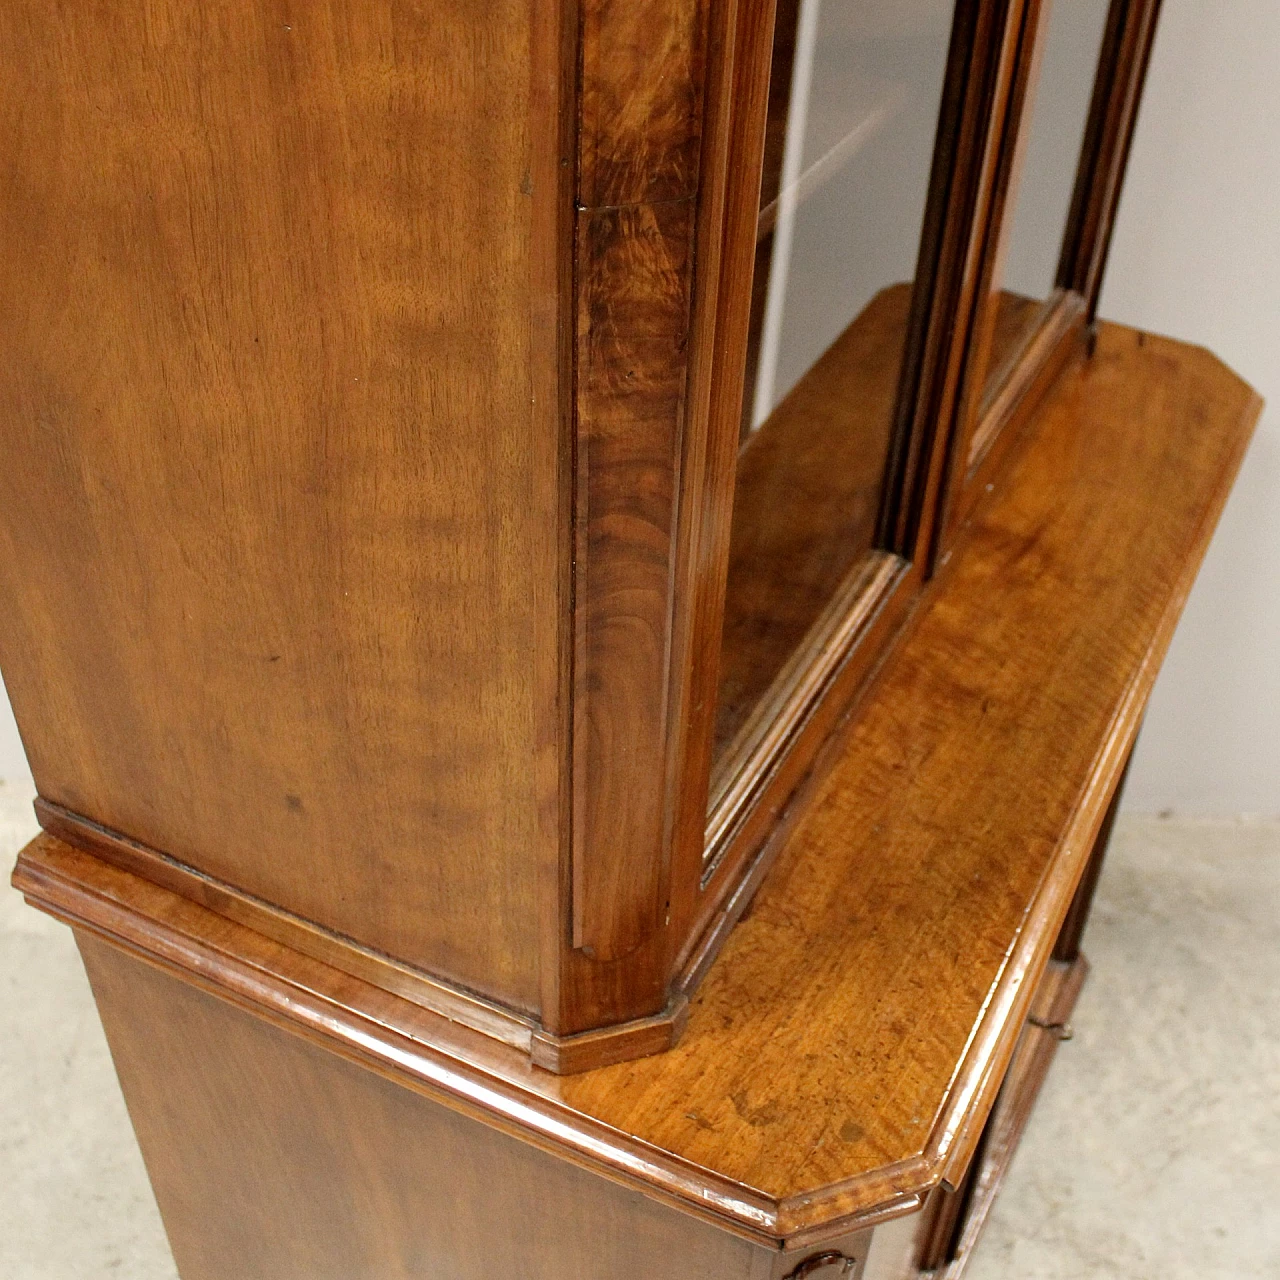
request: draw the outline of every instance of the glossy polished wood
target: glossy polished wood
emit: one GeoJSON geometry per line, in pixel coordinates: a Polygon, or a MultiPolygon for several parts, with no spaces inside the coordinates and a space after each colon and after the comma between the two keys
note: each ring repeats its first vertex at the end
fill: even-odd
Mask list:
{"type": "Polygon", "coordinates": [[[666,1001],[667,804],[666,797],[671,632],[680,444],[684,415],[705,76],[707,5],[700,0],[646,0],[638,5],[594,0],[582,10],[576,254],[575,436],[572,879],[569,893],[573,946],[590,964],[571,958],[563,987],[575,997],[561,1003],[551,1029],[572,1032],[660,1010],[666,1001]],[[596,968],[630,956],[628,965],[596,968]]]}
{"type": "Polygon", "coordinates": [[[555,222],[556,185],[532,184],[529,152],[558,153],[558,100],[528,94],[539,36],[526,4],[437,9],[354,1],[83,4],[68,10],[17,0],[0,12],[5,179],[0,190],[3,464],[0,468],[0,661],[42,797],[331,931],[529,1014],[541,1006],[541,863],[556,861],[560,418],[555,398],[529,396],[556,361],[556,330],[534,322],[555,302],[555,222]]]}
{"type": "Polygon", "coordinates": [[[1081,954],[1081,941],[1089,917],[1114,825],[1119,812],[1132,760],[1131,755],[1114,793],[1101,827],[1087,867],[1079,882],[1070,908],[1054,947],[1053,960],[1065,964],[1073,963],[1081,954]]]}
{"type": "MultiPolygon", "coordinates": [[[[737,775],[710,788],[735,464],[771,97],[772,0],[608,0],[455,13],[444,23],[328,0],[306,16],[224,0],[196,19],[171,1],[80,10],[64,23],[19,0],[0,30],[22,67],[0,96],[15,178],[0,199],[9,244],[0,330],[17,356],[0,381],[16,430],[1,522],[13,609],[0,624],[0,652],[50,822],[61,834],[352,974],[503,1039],[562,1071],[662,1048],[680,1032],[688,997],[776,850],[837,724],[857,700],[929,573],[979,265],[993,213],[993,141],[1014,77],[1023,0],[963,0],[956,8],[874,556],[850,571],[786,665],[787,693],[757,701],[737,775]]],[[[1098,135],[1113,197],[1138,82],[1126,78],[1127,112],[1098,135]]],[[[1008,419],[1030,409],[1071,345],[1061,341],[1035,379],[1008,381],[1008,419]]],[[[1072,235],[1080,255],[1098,254],[1110,221],[1089,216],[1072,235]]],[[[1134,65],[1129,19],[1116,27],[1119,71],[1134,65]]]]}
{"type": "Polygon", "coordinates": [[[998,295],[989,305],[983,327],[996,330],[985,355],[975,356],[975,364],[984,368],[985,384],[978,408],[983,413],[1017,363],[1019,348],[1025,348],[1062,284],[1060,262],[1074,189],[1083,165],[1087,170],[1092,159],[1085,144],[1088,120],[1113,0],[1080,0],[1068,5],[1044,3],[1029,7],[1022,39],[1030,47],[1020,84],[1012,97],[1008,127],[1014,139],[1007,156],[1007,172],[996,252],[987,287],[998,295]],[[1010,327],[1007,302],[1010,289],[1040,300],[1042,312],[1029,311],[1018,326],[1010,327]]]}
{"type": "Polygon", "coordinates": [[[967,466],[963,492],[956,502],[956,516],[967,514],[978,497],[980,483],[990,482],[997,474],[999,461],[1015,441],[1019,427],[1029,421],[1066,361],[1082,353],[1089,339],[1085,329],[1085,304],[1077,293],[1059,290],[1048,300],[1035,305],[1014,304],[1002,293],[999,305],[1007,318],[1007,328],[998,320],[991,354],[1003,358],[999,367],[989,368],[988,395],[985,391],[980,414],[967,441],[967,466]]]}
{"type": "Polygon", "coordinates": [[[999,387],[1038,326],[1046,306],[1045,300],[1030,298],[1002,289],[994,303],[994,330],[991,342],[991,364],[988,376],[994,390],[999,387]]]}
{"type": "MultiPolygon", "coordinates": [[[[0,377],[0,403],[15,426],[4,444],[5,615],[0,654],[47,815],[60,832],[291,938],[339,966],[532,1050],[549,1066],[587,1051],[572,1035],[623,1023],[617,1043],[655,1045],[652,1015],[679,1028],[672,929],[671,716],[686,664],[672,661],[696,230],[713,186],[700,172],[711,146],[702,113],[734,41],[709,49],[709,6],[700,0],[460,9],[445,19],[329,0],[307,13],[224,0],[194,16],[170,2],[81,9],[63,21],[22,0],[0,17],[0,36],[19,68],[0,92],[13,176],[0,199],[7,244],[0,332],[17,362],[0,377]]],[[[702,833],[681,890],[697,896],[702,833]]]]}
{"type": "Polygon", "coordinates": [[[710,43],[727,54],[711,62],[721,73],[710,80],[704,174],[707,188],[699,210],[699,269],[695,274],[694,314],[689,375],[689,421],[705,421],[706,431],[687,430],[681,465],[681,535],[672,654],[680,678],[673,686],[670,763],[672,961],[674,972],[688,974],[688,952],[701,948],[733,894],[735,885],[718,885],[709,895],[703,888],[715,701],[719,678],[719,640],[727,574],[732,500],[745,388],[738,374],[746,357],[751,299],[747,289],[756,242],[760,170],[763,158],[775,11],[773,0],[752,0],[746,3],[716,7],[710,43]]]}
{"type": "Polygon", "coordinates": [[[971,314],[978,289],[983,244],[991,225],[996,171],[998,127],[1017,66],[1020,21],[1025,0],[989,0],[957,4],[951,63],[937,140],[930,206],[924,230],[911,319],[913,334],[906,347],[885,502],[881,515],[881,545],[917,562],[924,576],[930,572],[938,504],[952,450],[952,424],[967,368],[971,314]]]}
{"type": "MultiPolygon", "coordinates": [[[[303,946],[333,964],[530,1049],[547,1065],[669,1040],[681,1022],[671,971],[699,890],[702,832],[695,833],[672,927],[672,713],[689,664],[672,658],[686,419],[695,233],[717,180],[702,181],[704,151],[722,171],[701,115],[719,77],[750,100],[751,75],[737,83],[724,32],[712,58],[703,0],[469,9],[442,19],[329,0],[307,14],[224,0],[195,16],[168,2],[82,9],[63,22],[22,0],[0,16],[0,36],[20,67],[0,92],[13,175],[0,199],[7,244],[0,332],[17,362],[0,377],[0,403],[15,426],[4,443],[2,584],[14,605],[0,624],[0,656],[49,821],[63,834],[303,946]],[[593,1033],[622,1023],[611,1049],[593,1033]]],[[[714,262],[720,227],[707,223],[699,262],[714,262]]]]}
{"type": "MultiPolygon", "coordinates": [[[[876,543],[881,558],[867,569],[864,594],[836,601],[788,661],[786,674],[754,708],[734,760],[725,759],[716,777],[706,821],[704,892],[681,955],[683,975],[699,974],[779,844],[781,815],[794,812],[834,725],[849,712],[919,590],[926,572],[933,503],[949,447],[946,423],[964,359],[966,334],[955,318],[964,311],[975,281],[991,175],[984,157],[992,119],[992,97],[1007,80],[1017,41],[1010,38],[1019,4],[1013,0],[965,0],[954,12],[922,233],[902,354],[876,543]]],[[[699,765],[711,750],[713,704],[698,700],[688,730],[688,761],[699,765]]],[[[691,649],[701,663],[720,648],[720,620],[710,608],[701,613],[691,649]]],[[[739,406],[741,365],[728,355],[719,364],[715,380],[731,388],[739,406]]],[[[729,283],[729,296],[749,316],[748,277],[742,269],[729,283]]],[[[704,782],[685,775],[681,786],[693,796],[704,782]]],[[[729,554],[713,530],[710,539],[718,554],[729,554]]]]}
{"type": "Polygon", "coordinates": [[[1111,237],[1160,12],[1161,0],[1113,0],[1085,140],[1085,160],[1077,179],[1059,273],[1060,283],[1080,294],[1085,300],[1090,320],[1096,313],[1111,237]]]}
{"type": "Polygon", "coordinates": [[[975,1248],[1027,1124],[1041,1088],[1061,1043],[1070,1033],[1068,1022],[1089,971],[1085,957],[1078,955],[1071,963],[1051,962],[1039,986],[1027,1020],[978,1147],[962,1185],[953,1192],[940,1188],[926,1213],[935,1214],[919,1270],[944,1280],[959,1280],[974,1257],[975,1248]]]}
{"type": "Polygon", "coordinates": [[[666,679],[675,509],[675,467],[685,370],[671,355],[687,343],[693,205],[686,200],[580,214],[579,258],[578,457],[577,579],[585,606],[576,612],[575,725],[573,943],[594,958],[612,961],[644,944],[662,924],[666,702],[659,693],[666,679]]]}
{"type": "MultiPolygon", "coordinates": [[[[20,481],[0,479],[0,655],[37,768],[43,835],[23,852],[14,879],[32,901],[75,925],[184,1280],[418,1275],[852,1277],[964,1267],[1084,974],[1078,939],[1144,701],[1255,418],[1258,399],[1206,352],[1110,326],[1086,344],[1159,0],[1114,0],[1056,290],[1035,304],[1001,291],[999,253],[1034,73],[1041,0],[957,0],[917,260],[850,325],[739,456],[743,395],[781,179],[782,127],[801,8],[772,0],[601,0],[419,12],[388,4],[146,0],[49,14],[18,0],[0,18],[20,71],[0,89],[10,179],[0,194],[0,332],[17,356],[0,377],[20,481]]],[[[950,4],[930,4],[939,66],[950,4]]]]}
{"type": "Polygon", "coordinates": [[[238,1280],[259,1275],[278,1280],[349,1280],[353,1276],[519,1277],[523,1280],[779,1280],[822,1273],[825,1258],[839,1257],[846,1280],[860,1280],[871,1243],[869,1231],[844,1233],[822,1249],[785,1250],[744,1239],[565,1163],[307,1043],[126,955],[85,933],[78,941],[182,1280],[238,1280]]]}
{"type": "Polygon", "coordinates": [[[593,1115],[777,1197],[789,1230],[873,1204],[963,1168],[1109,801],[1161,657],[1260,408],[1256,396],[1208,353],[1122,328],[1104,326],[1094,359],[1063,377],[1046,402],[1002,493],[992,494],[901,647],[891,657],[833,767],[693,1002],[686,1038],[663,1057],[565,1081],[565,1094],[593,1115]]]}
{"type": "Polygon", "coordinates": [[[1001,259],[1011,228],[1010,205],[1028,132],[1048,4],[1027,0],[1018,41],[1022,51],[1013,69],[1007,110],[990,143],[995,168],[991,216],[984,228],[986,243],[979,257],[980,284],[972,324],[977,337],[963,375],[959,416],[940,505],[936,555],[945,558],[973,506],[988,485],[999,483],[1006,455],[1059,368],[1085,338],[1085,328],[1094,318],[1109,242],[1158,17],[1160,0],[1113,0],[1109,7],[1056,278],[1056,288],[1038,314],[1025,315],[1019,333],[1001,281],[1001,259]]]}
{"type": "MultiPolygon", "coordinates": [[[[1012,364],[1010,355],[1029,340],[1036,318],[1035,312],[1015,307],[1003,288],[1004,260],[1013,231],[1017,209],[1014,201],[1028,143],[1044,49],[1044,28],[1053,4],[1037,0],[1026,0],[1019,15],[1016,57],[994,149],[996,168],[991,204],[992,216],[986,231],[988,243],[984,248],[966,380],[964,417],[980,417],[1012,364]]],[[[972,422],[961,422],[962,448],[974,429],[972,422]]],[[[1050,228],[1049,234],[1061,233],[1061,228],[1050,228]]]]}
{"type": "Polygon", "coordinates": [[[563,1079],[536,1070],[517,1052],[328,967],[46,835],[23,852],[14,880],[33,901],[378,1072],[533,1144],[754,1238],[807,1246],[914,1206],[943,1179],[955,1183],[967,1167],[1128,755],[1151,684],[1260,408],[1257,397],[1207,352],[1119,327],[1102,326],[1095,355],[1059,380],[1011,468],[1008,485],[976,510],[969,536],[939,576],[757,894],[691,1003],[687,1034],[669,1053],[563,1079]]]}
{"type": "Polygon", "coordinates": [[[247,927],[299,953],[324,962],[422,1006],[462,1022],[533,1054],[538,1027],[532,1018],[517,1016],[500,1004],[457,989],[373,949],[362,947],[305,919],[187,867],[156,850],[101,827],[38,797],[34,809],[43,829],[73,845],[247,927]]]}
{"type": "Polygon", "coordinates": [[[125,955],[88,935],[78,939],[168,1236],[183,1280],[350,1280],[354,1277],[558,1280],[770,1280],[775,1253],[576,1168],[307,1043],[125,955]]]}

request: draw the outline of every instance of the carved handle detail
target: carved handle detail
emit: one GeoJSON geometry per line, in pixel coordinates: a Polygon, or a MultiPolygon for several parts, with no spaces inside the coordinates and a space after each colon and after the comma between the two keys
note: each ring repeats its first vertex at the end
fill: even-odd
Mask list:
{"type": "Polygon", "coordinates": [[[856,1259],[835,1251],[829,1251],[813,1256],[800,1264],[783,1280],[802,1280],[829,1266],[838,1266],[839,1270],[831,1274],[835,1276],[849,1276],[857,1264],[856,1259]]]}

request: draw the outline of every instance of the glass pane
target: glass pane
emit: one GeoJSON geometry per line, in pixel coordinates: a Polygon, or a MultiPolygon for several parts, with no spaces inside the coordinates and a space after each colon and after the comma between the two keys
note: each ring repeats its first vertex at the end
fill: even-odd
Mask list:
{"type": "Polygon", "coordinates": [[[1097,69],[1110,0],[1044,0],[1038,36],[1039,73],[1020,126],[1022,153],[1011,198],[1017,201],[1007,214],[1002,286],[995,309],[988,388],[995,391],[1038,326],[1044,310],[1054,294],[1065,226],[1068,218],[1097,69]]]}
{"type": "Polygon", "coordinates": [[[717,760],[723,765],[741,758],[761,729],[761,709],[786,693],[788,663],[827,614],[841,606],[873,545],[948,54],[953,7],[951,0],[779,0],[742,441],[735,494],[716,733],[717,760]]]}

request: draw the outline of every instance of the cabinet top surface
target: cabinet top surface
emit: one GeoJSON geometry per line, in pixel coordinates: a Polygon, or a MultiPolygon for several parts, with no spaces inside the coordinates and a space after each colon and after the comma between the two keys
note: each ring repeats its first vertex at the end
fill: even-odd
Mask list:
{"type": "Polygon", "coordinates": [[[905,1207],[965,1158],[1131,743],[1151,684],[1261,406],[1255,394],[1206,351],[1104,324],[1092,359],[1070,367],[1050,394],[1005,482],[984,507],[872,687],[771,871],[696,995],[682,1042],[664,1054],[567,1078],[533,1069],[523,1055],[277,945],[212,913],[43,835],[24,853],[14,880],[37,902],[182,969],[222,991],[522,1137],[754,1235],[795,1239],[883,1210],[905,1207]]]}

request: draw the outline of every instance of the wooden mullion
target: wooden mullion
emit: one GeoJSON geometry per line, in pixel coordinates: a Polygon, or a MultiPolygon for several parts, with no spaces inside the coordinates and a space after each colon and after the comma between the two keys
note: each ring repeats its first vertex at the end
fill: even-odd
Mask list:
{"type": "Polygon", "coordinates": [[[1090,322],[1094,320],[1127,162],[1158,21],[1161,0],[1114,0],[1108,21],[1081,162],[1066,231],[1058,278],[1061,287],[1078,292],[1085,300],[1090,322]]]}

